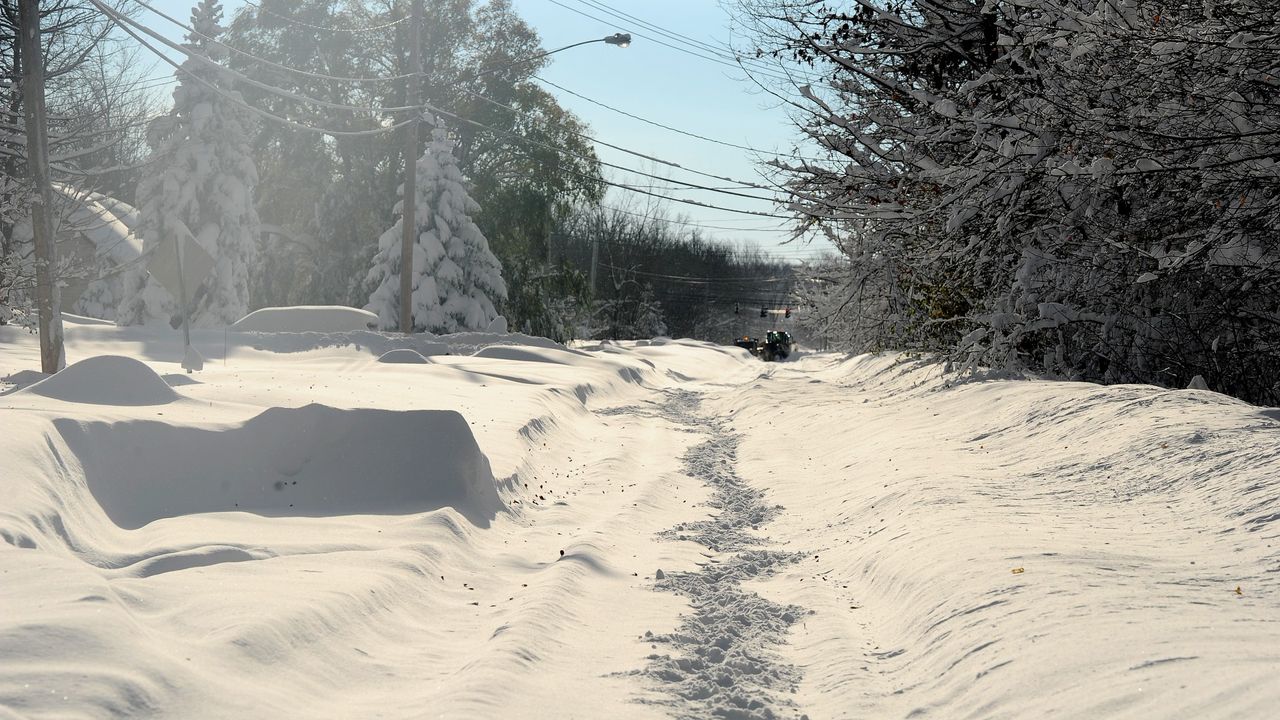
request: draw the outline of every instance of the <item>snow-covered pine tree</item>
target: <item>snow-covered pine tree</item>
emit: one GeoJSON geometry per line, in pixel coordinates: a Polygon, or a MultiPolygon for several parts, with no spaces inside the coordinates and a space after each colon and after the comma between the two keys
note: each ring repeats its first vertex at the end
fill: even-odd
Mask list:
{"type": "MultiPolygon", "coordinates": [[[[457,166],[453,153],[454,143],[442,127],[433,130],[431,142],[417,163],[416,236],[412,266],[412,319],[414,329],[438,334],[488,329],[498,316],[495,304],[508,296],[500,263],[491,251],[487,240],[471,217],[481,209],[467,192],[465,179],[457,166]]],[[[402,217],[379,238],[379,248],[367,277],[368,284],[375,286],[365,309],[378,313],[383,329],[398,329],[403,205],[402,200],[394,208],[402,217]]]]}
{"type": "MultiPolygon", "coordinates": [[[[219,65],[227,51],[209,39],[221,35],[222,8],[218,0],[201,0],[192,11],[191,23],[196,33],[187,37],[188,58],[177,73],[173,113],[154,122],[147,133],[152,150],[153,171],[144,176],[137,189],[144,245],[148,251],[163,242],[173,242],[178,220],[186,224],[200,245],[217,260],[213,271],[198,288],[187,288],[193,323],[206,326],[230,324],[244,315],[249,308],[248,287],[249,271],[255,260],[259,221],[253,202],[257,173],[248,138],[254,126],[248,112],[230,98],[238,98],[225,71],[219,65]]],[[[136,324],[159,318],[168,318],[178,311],[174,296],[140,271],[126,284],[125,297],[116,315],[120,324],[136,324]]]]}

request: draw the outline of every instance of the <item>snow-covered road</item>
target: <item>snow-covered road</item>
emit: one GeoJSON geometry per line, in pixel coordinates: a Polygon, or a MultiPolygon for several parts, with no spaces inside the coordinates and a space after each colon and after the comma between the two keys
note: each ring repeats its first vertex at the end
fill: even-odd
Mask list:
{"type": "MultiPolygon", "coordinates": [[[[70,368],[43,385],[20,371],[0,391],[0,717],[458,717],[1270,717],[1280,700],[1280,416],[1208,392],[1018,380],[956,381],[936,365],[888,357],[817,355],[767,366],[734,349],[684,341],[568,350],[520,335],[408,339],[362,333],[196,333],[209,364],[202,374],[174,375],[177,352],[159,331],[72,325],[69,357],[113,356],[70,368]],[[376,360],[400,347],[397,363],[376,360]]],[[[34,339],[0,327],[0,378],[38,364],[34,339]]]]}

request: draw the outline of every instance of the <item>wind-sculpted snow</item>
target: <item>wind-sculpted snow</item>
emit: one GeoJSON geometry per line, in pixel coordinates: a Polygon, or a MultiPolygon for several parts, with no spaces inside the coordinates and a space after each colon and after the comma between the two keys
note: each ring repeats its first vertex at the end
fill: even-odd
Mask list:
{"type": "Polygon", "coordinates": [[[131,406],[168,404],[180,397],[155,371],[136,359],[120,356],[98,356],[82,360],[49,377],[26,388],[20,392],[76,403],[131,406]]]}
{"type": "Polygon", "coordinates": [[[340,306],[299,306],[295,307],[271,307],[258,309],[246,315],[230,325],[231,330],[246,332],[345,332],[377,329],[378,321],[377,315],[366,310],[340,306]]]}
{"type": "Polygon", "coordinates": [[[675,632],[646,636],[646,641],[672,649],[675,654],[652,654],[642,674],[661,684],[672,697],[668,702],[676,716],[683,718],[727,717],[744,719],[776,717],[781,708],[795,706],[786,696],[794,692],[800,676],[799,669],[778,659],[775,648],[784,643],[789,627],[809,611],[796,605],[779,605],[741,587],[743,582],[768,576],[800,560],[800,553],[758,549],[765,541],[752,533],[782,508],[763,504],[763,492],[747,485],[736,473],[738,435],[727,430],[721,421],[697,413],[698,397],[689,392],[673,392],[655,414],[705,430],[711,437],[690,449],[683,458],[685,474],[708,484],[714,493],[707,504],[717,511],[711,518],[683,524],[662,534],[667,539],[692,540],[717,553],[697,572],[659,572],[656,587],[687,597],[693,611],[675,632]]]}
{"type": "MultiPolygon", "coordinates": [[[[76,365],[52,379],[104,394],[183,383],[164,404],[91,404],[16,390],[0,396],[0,717],[331,718],[674,718],[1137,717],[1270,718],[1280,701],[1280,445],[1280,414],[1205,391],[969,377],[963,381],[940,364],[877,356],[808,355],[791,364],[764,364],[700,343],[610,344],[587,354],[494,333],[406,338],[376,333],[228,333],[227,362],[221,359],[222,330],[191,334],[211,362],[198,374],[180,373],[181,335],[169,328],[74,325],[68,329],[68,357],[123,356],[130,370],[77,382],[76,365]],[[377,363],[378,351],[437,343],[448,349],[424,364],[377,363]],[[303,354],[281,350],[308,336],[346,340],[303,354]],[[485,345],[511,345],[527,356],[474,356],[485,345]]],[[[0,376],[27,385],[40,361],[37,339],[18,328],[0,327],[0,376]]]]}
{"type": "Polygon", "coordinates": [[[121,527],[132,529],[160,519],[197,513],[248,512],[271,516],[304,517],[359,514],[412,514],[449,506],[478,525],[487,525],[501,506],[487,460],[477,445],[465,419],[455,411],[422,410],[397,412],[369,409],[342,410],[319,405],[293,409],[271,408],[237,428],[214,429],[180,426],[154,421],[110,423],[55,420],[55,425],[83,468],[87,485],[108,516],[121,527]]]}
{"type": "Polygon", "coordinates": [[[806,631],[792,635],[787,657],[805,668],[796,698],[801,707],[837,709],[841,717],[1269,717],[1280,696],[1280,640],[1274,620],[1280,607],[1280,499],[1275,414],[1205,391],[1022,380],[960,381],[941,364],[870,356],[846,359],[807,358],[747,391],[714,405],[745,435],[740,450],[746,479],[769,485],[772,498],[805,512],[780,514],[769,526],[779,541],[813,550],[795,570],[763,583],[770,596],[813,609],[806,631]]]}
{"type": "Polygon", "coordinates": [[[428,364],[430,361],[420,353],[415,350],[407,348],[401,348],[388,351],[378,357],[378,362],[390,364],[428,364]]]}

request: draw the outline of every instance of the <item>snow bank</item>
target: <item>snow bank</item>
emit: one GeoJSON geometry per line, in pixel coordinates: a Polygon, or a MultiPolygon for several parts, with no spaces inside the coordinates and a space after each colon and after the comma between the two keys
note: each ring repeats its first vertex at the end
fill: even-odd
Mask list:
{"type": "Polygon", "coordinates": [[[231,325],[229,329],[247,332],[343,332],[377,329],[378,315],[367,311],[343,306],[296,306],[263,308],[250,313],[231,325]]]}
{"type": "Polygon", "coordinates": [[[158,405],[172,402],[180,397],[161,377],[142,362],[128,357],[107,355],[93,357],[74,363],[58,373],[18,392],[39,395],[69,402],[120,406],[158,405]]]}
{"type": "Polygon", "coordinates": [[[115,327],[115,322],[98,318],[78,315],[62,312],[61,317],[64,324],[83,325],[110,326],[115,327]]]}
{"type": "Polygon", "coordinates": [[[488,464],[463,416],[454,411],[420,410],[399,412],[373,409],[342,410],[317,404],[294,409],[272,408],[238,426],[220,429],[177,425],[154,421],[88,422],[60,419],[54,424],[84,470],[86,483],[106,514],[121,528],[133,529],[161,519],[201,513],[244,511],[269,516],[319,517],[360,514],[413,514],[449,506],[479,525],[487,525],[501,505],[488,464]]]}
{"type": "Polygon", "coordinates": [[[570,364],[566,355],[570,353],[581,354],[576,351],[565,349],[560,350],[540,348],[533,348],[505,345],[495,345],[482,348],[472,355],[477,357],[506,360],[539,362],[563,364],[570,364]]]}
{"type": "Polygon", "coordinates": [[[415,350],[404,348],[387,351],[378,357],[378,362],[382,363],[401,364],[426,364],[429,362],[425,356],[415,350]]]}
{"type": "Polygon", "coordinates": [[[942,371],[941,364],[877,356],[837,358],[827,354],[778,367],[769,380],[723,402],[744,438],[740,460],[747,478],[788,509],[768,529],[776,543],[808,552],[803,569],[771,582],[764,595],[816,611],[786,653],[806,671],[795,697],[813,715],[878,717],[1270,717],[1277,698],[1280,637],[1275,621],[1280,594],[1275,538],[1280,522],[1280,452],[1276,448],[1277,414],[1214,393],[1129,385],[962,378],[942,371]]]}

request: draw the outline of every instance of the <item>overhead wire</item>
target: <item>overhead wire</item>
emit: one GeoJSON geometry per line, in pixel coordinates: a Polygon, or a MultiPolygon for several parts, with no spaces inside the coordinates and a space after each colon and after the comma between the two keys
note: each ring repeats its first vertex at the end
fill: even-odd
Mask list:
{"type": "Polygon", "coordinates": [[[825,160],[792,154],[766,152],[760,149],[714,138],[687,131],[628,112],[571,90],[537,75],[532,75],[533,79],[573,96],[613,112],[662,129],[693,138],[720,145],[764,155],[784,156],[809,162],[825,162],[825,160]]]}
{"type": "MultiPolygon", "coordinates": [[[[786,228],[741,228],[725,226],[712,225],[698,222],[658,217],[609,205],[600,205],[602,209],[609,211],[669,224],[702,228],[724,230],[739,232],[758,232],[781,233],[787,232],[786,228]]],[[[715,222],[723,222],[730,219],[716,220],[715,222]]],[[[740,218],[744,220],[753,220],[750,218],[740,218]]]]}
{"type": "MultiPolygon", "coordinates": [[[[185,76],[195,80],[220,96],[260,116],[296,129],[322,134],[346,136],[379,134],[392,131],[413,122],[413,118],[382,128],[360,131],[345,131],[314,127],[276,116],[223,91],[215,85],[198,76],[186,72],[185,76]]],[[[633,192],[687,205],[721,210],[726,212],[787,220],[788,216],[718,206],[691,200],[671,197],[631,187],[624,184],[603,180],[604,184],[633,192]]],[[[181,66],[138,35],[129,25],[133,23],[123,22],[118,14],[113,12],[98,0],[89,1],[105,13],[124,31],[165,62],[180,70],[181,66]]],[[[481,128],[520,137],[514,134],[492,128],[424,103],[427,109],[481,128]]],[[[586,178],[581,173],[568,172],[586,178]]]]}
{"type": "MultiPolygon", "coordinates": [[[[563,172],[585,179],[601,182],[606,185],[673,202],[739,214],[788,220],[793,219],[789,216],[724,207],[687,199],[671,197],[607,179],[592,177],[564,167],[563,172]]],[[[591,159],[568,150],[527,138],[515,132],[495,128],[437,107],[428,103],[423,103],[427,109],[444,116],[478,128],[510,137],[525,143],[545,148],[554,152],[584,159],[591,159]]],[[[659,177],[603,162],[596,159],[603,165],[653,177],[659,177]]],[[[739,194],[726,191],[717,191],[728,194],[739,194]]],[[[748,196],[758,200],[768,199],[748,196]]]]}
{"type": "Polygon", "coordinates": [[[175,25],[185,30],[191,35],[215,44],[235,54],[261,64],[283,71],[307,77],[337,82],[363,83],[368,82],[393,82],[421,76],[421,72],[382,77],[358,77],[336,76],[293,68],[249,53],[203,33],[157,9],[143,0],[132,0],[137,4],[175,25]]]}
{"type": "MultiPolygon", "coordinates": [[[[697,175],[735,184],[748,188],[770,191],[777,189],[768,186],[688,168],[678,163],[600,140],[584,133],[572,130],[567,130],[571,134],[593,143],[631,155],[636,157],[697,175]]],[[[464,90],[464,92],[482,101],[519,114],[520,110],[492,99],[470,90],[464,90]]],[[[670,179],[633,171],[643,175],[665,181],[670,179]]],[[[773,198],[763,198],[743,195],[756,199],[773,201],[773,198]]],[[[428,109],[437,110],[428,104],[428,109]]],[[[711,189],[705,187],[695,186],[701,189],[711,189]]],[[[722,190],[719,192],[730,192],[722,190]]]]}
{"type": "MultiPolygon", "coordinates": [[[[762,253],[760,261],[765,264],[775,263],[787,263],[793,261],[818,259],[822,255],[816,255],[812,253],[821,253],[822,249],[800,250],[795,249],[787,250],[779,248],[766,248],[758,246],[752,246],[747,250],[762,253]]],[[[602,245],[627,251],[626,256],[630,258],[635,256],[650,257],[659,252],[658,248],[640,243],[626,242],[598,238],[591,241],[602,245]]],[[[725,249],[740,253],[740,250],[721,244],[725,249]]],[[[653,218],[660,223],[661,219],[653,218]]]]}
{"type": "Polygon", "coordinates": [[[729,277],[703,276],[686,276],[657,273],[620,267],[606,263],[599,263],[601,267],[609,268],[644,276],[671,280],[688,281],[695,283],[729,282],[734,283],[759,282],[789,282],[795,278],[788,276],[761,277],[755,276],[729,277]]]}
{"type": "Polygon", "coordinates": [[[321,107],[359,112],[386,113],[422,110],[421,106],[417,105],[393,107],[380,107],[358,106],[321,100],[297,93],[262,82],[219,64],[210,58],[195,52],[166,38],[161,34],[136,21],[110,9],[97,0],[89,0],[110,16],[118,25],[123,27],[122,23],[130,25],[163,44],[187,57],[247,84],[278,96],[321,107]]]}
{"type": "MultiPolygon", "coordinates": [[[[661,26],[612,7],[606,3],[595,0],[573,0],[579,4],[598,10],[622,21],[637,24],[643,28],[657,33],[675,42],[688,45],[700,51],[710,53],[725,62],[740,66],[744,70],[775,75],[774,67],[758,59],[742,56],[730,47],[713,45],[684,34],[669,30],[661,26]]],[[[793,78],[785,78],[789,81],[793,78]]]]}
{"type": "MultiPolygon", "coordinates": [[[[723,65],[747,72],[750,72],[739,63],[729,61],[723,58],[704,54],[686,47],[682,47],[639,32],[633,32],[632,34],[668,48],[723,65]]],[[[569,11],[575,13],[617,29],[624,29],[612,22],[585,11],[565,4],[557,0],[548,0],[548,1],[569,11]]],[[[790,78],[770,72],[756,71],[759,75],[765,75],[776,81],[785,82],[790,82],[790,78]]]]}
{"type": "MultiPolygon", "coordinates": [[[[225,68],[208,58],[201,56],[171,42],[147,28],[106,8],[96,0],[90,1],[136,40],[167,63],[182,71],[181,67],[129,29],[126,24],[131,25],[176,50],[216,68],[246,83],[283,97],[331,108],[373,112],[387,112],[418,109],[418,105],[393,108],[377,108],[348,105],[323,101],[266,84],[225,68]]],[[[385,127],[356,131],[321,128],[283,118],[249,104],[242,99],[230,95],[206,80],[183,72],[221,96],[259,116],[299,130],[341,136],[383,134],[407,125],[411,119],[385,127]]],[[[608,185],[673,202],[741,214],[790,220],[789,216],[720,207],[707,203],[661,195],[622,183],[604,181],[608,185]]],[[[774,190],[768,187],[686,168],[677,163],[587,137],[590,141],[648,160],[700,175],[757,189],[774,190]]],[[[751,199],[775,201],[775,198],[765,198],[657,176],[621,166],[605,163],[609,167],[685,186],[690,189],[717,192],[751,199]]],[[[280,69],[336,81],[350,81],[356,79],[310,73],[259,58],[251,54],[231,48],[242,55],[280,69]]],[[[433,111],[492,132],[510,135],[527,142],[527,138],[475,122],[439,108],[423,105],[433,111]]],[[[142,0],[134,0],[141,5],[183,28],[190,29],[185,25],[160,12],[142,0]]],[[[745,232],[770,232],[764,228],[736,228],[720,227],[714,229],[737,230],[745,232]]],[[[481,99],[517,112],[515,109],[474,93],[470,93],[481,99]]],[[[558,153],[565,149],[543,145],[558,153]]]]}
{"type": "Polygon", "coordinates": [[[289,23],[315,30],[330,32],[361,33],[381,31],[398,25],[410,19],[409,15],[383,24],[361,27],[343,27],[315,25],[271,11],[250,0],[241,0],[245,6],[254,8],[257,12],[272,16],[289,23]]]}
{"type": "MultiPolygon", "coordinates": [[[[203,78],[185,72],[184,77],[192,79],[226,100],[260,117],[297,130],[319,134],[348,137],[376,135],[393,132],[414,122],[415,118],[411,118],[386,126],[365,130],[340,130],[311,126],[281,117],[250,104],[241,98],[226,92],[203,78]]],[[[115,24],[163,61],[178,70],[182,70],[181,65],[177,63],[137,34],[130,26],[122,22],[98,0],[88,0],[93,4],[108,14],[115,24]]]]}

